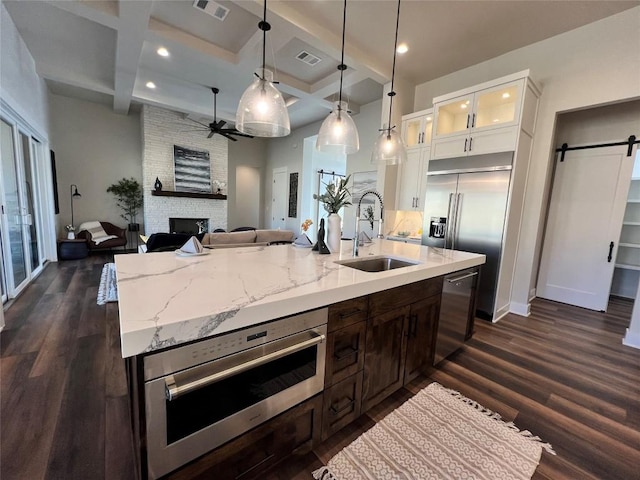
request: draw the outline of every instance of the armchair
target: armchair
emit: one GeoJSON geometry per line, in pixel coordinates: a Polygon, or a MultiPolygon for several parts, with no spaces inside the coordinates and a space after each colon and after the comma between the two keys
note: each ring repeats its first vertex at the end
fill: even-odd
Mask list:
{"type": "Polygon", "coordinates": [[[75,238],[86,239],[89,251],[100,251],[109,250],[116,247],[126,247],[127,241],[126,229],[119,227],[108,222],[93,222],[95,223],[99,223],[106,235],[116,237],[96,243],[93,239],[92,233],[86,229],[79,231],[75,238]]]}

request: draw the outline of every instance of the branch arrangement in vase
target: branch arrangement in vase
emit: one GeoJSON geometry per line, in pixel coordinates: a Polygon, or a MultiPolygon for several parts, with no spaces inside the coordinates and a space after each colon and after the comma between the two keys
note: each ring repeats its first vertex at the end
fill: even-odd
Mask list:
{"type": "Polygon", "coordinates": [[[350,174],[344,178],[342,178],[336,183],[325,183],[326,189],[325,193],[320,195],[314,194],[313,198],[322,203],[325,210],[328,214],[337,213],[345,206],[353,205],[349,199],[351,194],[347,186],[350,178],[350,174]]]}

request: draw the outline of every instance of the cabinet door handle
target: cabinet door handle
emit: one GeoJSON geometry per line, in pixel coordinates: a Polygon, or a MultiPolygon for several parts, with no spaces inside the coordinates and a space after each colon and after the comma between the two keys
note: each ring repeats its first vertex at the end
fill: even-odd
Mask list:
{"type": "Polygon", "coordinates": [[[342,412],[355,404],[355,398],[353,399],[346,397],[347,401],[342,407],[338,408],[337,409],[336,405],[331,405],[329,409],[335,415],[336,415],[342,412]]]}
{"type": "Polygon", "coordinates": [[[469,128],[470,120],[470,115],[468,114],[467,118],[467,122],[466,126],[467,130],[469,128]]]}
{"type": "Polygon", "coordinates": [[[612,254],[614,246],[614,242],[612,241],[609,246],[609,251],[607,259],[609,263],[611,262],[612,258],[612,254]]]}
{"type": "Polygon", "coordinates": [[[467,152],[467,146],[468,140],[469,139],[465,138],[464,150],[462,151],[467,152]]]}
{"type": "Polygon", "coordinates": [[[476,115],[474,112],[473,114],[471,127],[474,128],[475,128],[475,123],[476,115]]]}
{"type": "Polygon", "coordinates": [[[351,347],[346,347],[348,348],[345,348],[339,352],[335,352],[334,354],[334,358],[339,361],[354,355],[357,355],[359,349],[351,347]]]}
{"type": "Polygon", "coordinates": [[[471,137],[469,140],[469,153],[472,149],[472,142],[473,138],[471,137]]]}

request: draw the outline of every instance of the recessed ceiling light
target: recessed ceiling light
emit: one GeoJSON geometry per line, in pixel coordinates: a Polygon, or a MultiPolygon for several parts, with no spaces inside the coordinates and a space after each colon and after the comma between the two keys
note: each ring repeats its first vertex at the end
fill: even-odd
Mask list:
{"type": "Polygon", "coordinates": [[[157,54],[160,56],[164,57],[168,57],[169,55],[169,51],[164,47],[160,47],[159,49],[158,47],[157,54]]]}
{"type": "Polygon", "coordinates": [[[146,83],[146,87],[150,89],[155,89],[156,87],[155,83],[151,81],[150,81],[146,83]]]}
{"type": "Polygon", "coordinates": [[[427,117],[426,118],[427,121],[431,121],[432,119],[433,118],[429,116],[427,117]]]}
{"type": "Polygon", "coordinates": [[[409,49],[407,44],[405,43],[401,43],[397,48],[397,53],[402,54],[406,53],[409,49]]]}
{"type": "Polygon", "coordinates": [[[510,98],[510,94],[507,92],[506,92],[502,94],[502,98],[505,99],[510,98]]]}
{"type": "Polygon", "coordinates": [[[467,105],[468,104],[465,103],[461,104],[461,108],[464,109],[468,108],[467,107],[467,105]]]}

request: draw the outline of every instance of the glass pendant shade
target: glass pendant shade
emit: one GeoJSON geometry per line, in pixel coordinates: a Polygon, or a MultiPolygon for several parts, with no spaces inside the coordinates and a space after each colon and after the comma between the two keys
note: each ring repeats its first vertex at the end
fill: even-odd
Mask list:
{"type": "Polygon", "coordinates": [[[236,115],[236,129],[243,133],[259,137],[280,137],[290,135],[290,122],[286,105],[281,94],[273,85],[273,73],[269,70],[260,68],[257,72],[258,76],[248,88],[241,97],[236,115]]]}
{"type": "Polygon", "coordinates": [[[359,151],[359,138],[355,123],[347,111],[347,102],[335,102],[335,106],[327,118],[322,123],[316,142],[316,149],[322,152],[338,154],[351,154],[359,151]]]}
{"type": "Polygon", "coordinates": [[[399,134],[392,129],[384,129],[377,138],[372,154],[371,161],[372,164],[378,164],[395,165],[406,162],[407,156],[404,144],[399,134]]]}

